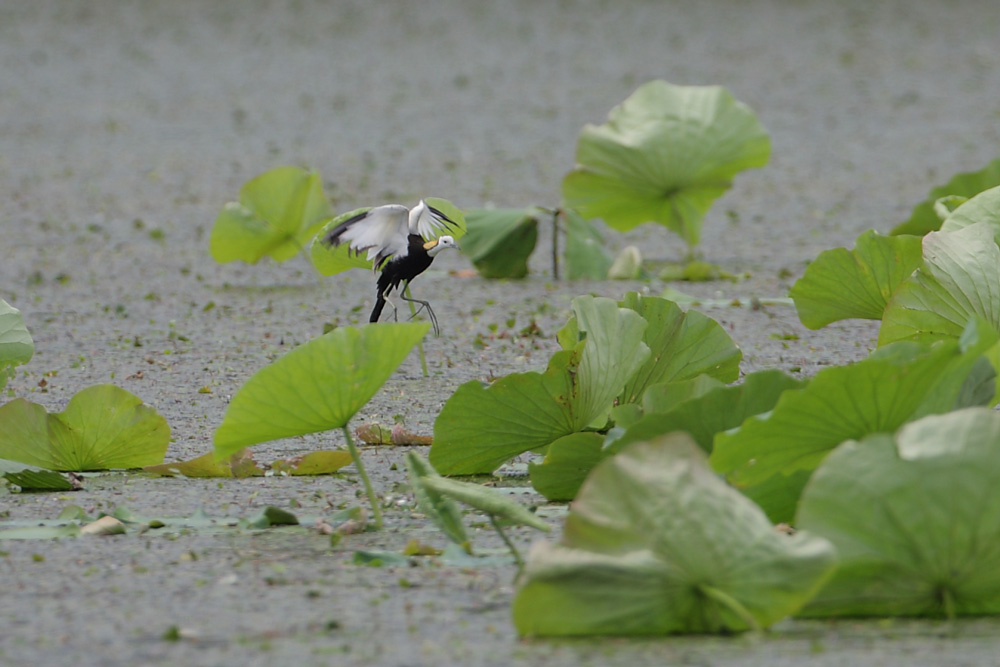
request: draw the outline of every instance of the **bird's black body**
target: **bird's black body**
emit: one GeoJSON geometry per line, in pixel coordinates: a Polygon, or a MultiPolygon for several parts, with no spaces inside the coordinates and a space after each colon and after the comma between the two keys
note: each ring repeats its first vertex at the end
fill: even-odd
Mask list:
{"type": "Polygon", "coordinates": [[[433,260],[425,248],[423,239],[419,235],[410,234],[408,238],[408,253],[400,258],[393,257],[383,264],[380,275],[377,281],[377,296],[376,303],[370,317],[370,322],[377,322],[386,302],[386,295],[399,287],[402,282],[404,286],[430,266],[433,260]]]}

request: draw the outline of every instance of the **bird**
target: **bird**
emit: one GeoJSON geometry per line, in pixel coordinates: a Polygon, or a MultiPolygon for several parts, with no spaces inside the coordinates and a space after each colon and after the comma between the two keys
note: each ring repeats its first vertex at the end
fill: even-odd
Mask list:
{"type": "Polygon", "coordinates": [[[388,298],[391,292],[398,289],[403,300],[421,304],[421,309],[426,309],[436,335],[440,335],[440,329],[432,308],[427,301],[407,297],[404,291],[411,281],[429,267],[438,253],[447,248],[458,247],[454,237],[447,234],[435,237],[440,231],[459,230],[458,225],[440,210],[422,200],[410,210],[402,205],[392,204],[375,207],[351,217],[322,236],[321,243],[329,248],[347,243],[349,252],[357,256],[367,252],[367,259],[373,262],[373,271],[378,273],[376,302],[368,321],[377,323],[387,301],[391,306],[396,317],[396,307],[388,298]]]}

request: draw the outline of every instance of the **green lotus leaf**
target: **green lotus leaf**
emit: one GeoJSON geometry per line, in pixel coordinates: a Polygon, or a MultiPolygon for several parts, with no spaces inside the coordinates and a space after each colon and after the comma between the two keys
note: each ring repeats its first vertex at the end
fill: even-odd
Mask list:
{"type": "Polygon", "coordinates": [[[949,232],[931,232],[923,238],[923,266],[898,288],[886,308],[878,337],[879,346],[900,340],[935,340],[959,337],[971,318],[979,317],[1000,332],[1000,249],[993,240],[993,228],[985,221],[949,232]]]}
{"type": "Polygon", "coordinates": [[[659,80],[646,83],[610,112],[608,122],[601,126],[588,125],[581,131],[576,150],[576,166],[565,178],[562,185],[564,208],[573,208],[586,218],[602,218],[611,227],[624,232],[646,222],[657,222],[678,234],[692,247],[698,244],[703,217],[714,201],[730,188],[735,175],[744,169],[766,165],[770,155],[770,139],[751,110],[720,86],[678,86],[659,80]]]}
{"type": "Polygon", "coordinates": [[[426,475],[421,482],[427,490],[463,503],[496,519],[500,519],[506,523],[533,527],[547,533],[552,527],[518,502],[494,489],[488,488],[480,484],[455,480],[436,475],[426,475]]]}
{"type": "Polygon", "coordinates": [[[1000,614],[1000,550],[997,543],[1000,525],[1000,414],[984,408],[972,408],[912,421],[894,435],[882,434],[842,444],[819,467],[806,487],[797,516],[797,526],[828,538],[837,548],[839,566],[835,575],[802,612],[810,616],[947,616],[1000,614]]]}
{"type": "Polygon", "coordinates": [[[646,635],[680,633],[734,632],[765,627],[798,610],[826,580],[834,566],[834,551],[826,540],[800,532],[792,536],[776,532],[762,511],[717,477],[708,466],[704,454],[687,434],[675,434],[652,441],[636,443],[596,467],[572,505],[560,543],[541,543],[533,547],[513,603],[513,621],[520,635],[646,635]]]}
{"type": "Polygon", "coordinates": [[[34,350],[33,341],[26,327],[22,316],[19,310],[11,306],[4,300],[0,298],[0,390],[5,386],[14,366],[26,363],[31,360],[34,350]]]}
{"type": "Polygon", "coordinates": [[[323,190],[319,173],[291,166],[274,168],[247,182],[241,190],[239,202],[231,202],[225,205],[216,220],[210,236],[210,253],[217,262],[222,263],[238,260],[253,264],[266,256],[280,262],[293,257],[306,246],[325,221],[331,217],[332,211],[323,190]]]}
{"type": "Polygon", "coordinates": [[[996,242],[1000,244],[1000,185],[984,191],[965,201],[951,212],[941,225],[941,231],[956,231],[980,223],[986,223],[990,225],[996,242]]]}
{"type": "Polygon", "coordinates": [[[73,395],[63,412],[50,414],[40,405],[19,398],[0,407],[0,459],[7,459],[50,470],[63,471],[81,471],[137,468],[162,462],[170,439],[170,430],[164,418],[134,395],[113,385],[93,385],[73,395]]]}
{"type": "Polygon", "coordinates": [[[906,341],[882,348],[867,359],[848,366],[831,367],[818,372],[802,390],[783,392],[772,412],[748,419],[737,429],[716,435],[711,460],[716,470],[727,475],[729,481],[759,502],[774,522],[790,522],[795,515],[795,504],[806,478],[795,473],[812,471],[839,443],[881,432],[893,432],[905,423],[924,416],[968,406],[968,399],[986,402],[982,394],[968,391],[967,382],[982,383],[981,373],[986,372],[992,380],[995,375],[982,353],[995,345],[999,337],[982,322],[972,322],[962,339],[927,345],[906,341]],[[769,500],[783,499],[780,505],[768,505],[769,500]]]}
{"type": "Polygon", "coordinates": [[[870,229],[859,236],[852,251],[840,248],[823,251],[807,268],[804,274],[793,286],[790,292],[802,324],[811,329],[817,329],[836,321],[855,318],[878,320],[882,317],[889,299],[901,283],[909,277],[922,263],[921,238],[916,236],[883,236],[870,229]]]}
{"type": "Polygon", "coordinates": [[[566,276],[570,279],[583,279],[602,280],[608,277],[610,268],[614,261],[605,246],[604,240],[591,221],[586,220],[574,211],[566,211],[565,217],[566,243],[565,252],[566,276]]]}
{"type": "Polygon", "coordinates": [[[597,464],[607,457],[602,448],[604,438],[599,434],[592,432],[570,434],[556,440],[549,445],[542,463],[529,462],[529,473],[532,486],[549,501],[570,501],[576,496],[583,482],[597,464]]]}
{"type": "Polygon", "coordinates": [[[462,252],[468,256],[484,278],[524,278],[528,271],[527,261],[534,249],[537,241],[539,221],[543,213],[535,208],[521,209],[473,209],[465,212],[467,232],[461,243],[462,252]]]}
{"type": "Polygon", "coordinates": [[[909,219],[894,228],[890,233],[894,235],[908,234],[922,236],[929,232],[942,229],[942,221],[935,211],[934,207],[937,200],[950,195],[955,195],[970,198],[985,190],[1000,185],[1000,158],[978,171],[957,174],[945,185],[933,188],[926,199],[914,208],[909,219]]]}
{"type": "Polygon", "coordinates": [[[81,488],[79,483],[72,482],[66,474],[13,461],[0,459],[0,476],[24,492],[49,491],[67,491],[81,488]]]}
{"type": "Polygon", "coordinates": [[[704,374],[724,382],[734,382],[739,376],[739,364],[743,354],[722,327],[714,320],[696,311],[683,312],[677,304],[661,298],[642,296],[634,291],[626,294],[620,305],[635,311],[649,323],[643,339],[652,352],[645,364],[628,382],[619,398],[619,403],[630,403],[639,401],[647,387],[660,383],[690,379],[704,374]]]}
{"type": "Polygon", "coordinates": [[[472,474],[490,472],[511,458],[526,451],[543,447],[563,436],[582,430],[596,422],[604,423],[618,393],[649,355],[649,350],[641,340],[647,323],[634,311],[620,308],[610,299],[585,296],[573,300],[574,323],[573,340],[563,339],[571,348],[555,353],[544,373],[531,372],[508,375],[485,388],[479,381],[462,384],[446,403],[435,422],[434,441],[430,451],[430,462],[442,474],[472,474]]]}
{"type": "Polygon", "coordinates": [[[253,375],[232,398],[221,424],[214,433],[214,448],[217,458],[229,456],[244,447],[267,441],[344,427],[353,416],[381,387],[430,327],[429,323],[383,323],[359,327],[341,327],[298,347],[253,375]]]}

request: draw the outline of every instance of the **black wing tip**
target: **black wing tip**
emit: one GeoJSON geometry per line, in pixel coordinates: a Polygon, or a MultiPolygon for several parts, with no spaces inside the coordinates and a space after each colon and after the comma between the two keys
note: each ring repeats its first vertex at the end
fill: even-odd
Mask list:
{"type": "Polygon", "coordinates": [[[365,211],[353,216],[338,225],[322,237],[321,242],[324,246],[329,247],[340,245],[340,236],[354,224],[367,217],[370,211],[365,211]]]}
{"type": "Polygon", "coordinates": [[[446,214],[439,209],[438,209],[428,204],[427,205],[428,210],[437,218],[449,225],[453,226],[457,228],[457,223],[449,218],[446,214]]]}

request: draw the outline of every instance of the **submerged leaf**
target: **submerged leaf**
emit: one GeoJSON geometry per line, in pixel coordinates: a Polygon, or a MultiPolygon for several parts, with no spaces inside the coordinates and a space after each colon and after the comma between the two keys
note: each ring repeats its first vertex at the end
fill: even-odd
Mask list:
{"type": "Polygon", "coordinates": [[[692,248],[699,242],[702,218],[715,200],[729,189],[735,174],[745,169],[765,165],[770,157],[770,139],[750,109],[721,87],[678,86],[659,80],[646,83],[610,112],[608,122],[601,126],[587,125],[580,133],[576,153],[577,166],[563,179],[564,207],[574,209],[587,218],[603,218],[609,226],[624,232],[644,222],[658,222],[681,236],[692,248]]]}
{"type": "Polygon", "coordinates": [[[26,463],[41,468],[60,471],[82,471],[118,468],[137,468],[162,461],[170,440],[170,430],[164,418],[134,395],[113,385],[93,385],[74,395],[63,412],[50,414],[40,405],[19,398],[0,407],[0,458],[26,463]]]}
{"type": "Polygon", "coordinates": [[[834,565],[833,548],[824,540],[801,532],[791,537],[774,531],[762,511],[723,482],[708,467],[703,453],[685,434],[676,434],[648,442],[636,443],[596,467],[573,503],[560,544],[538,544],[532,551],[513,605],[514,624],[521,635],[636,635],[738,631],[767,626],[797,610],[827,578],[834,565]]]}
{"type": "Polygon", "coordinates": [[[244,447],[261,442],[344,427],[353,416],[381,387],[430,327],[429,323],[381,323],[359,327],[342,327],[302,345],[254,374],[232,398],[223,420],[214,435],[216,457],[229,456],[244,447]]]}
{"type": "Polygon", "coordinates": [[[909,277],[922,263],[921,238],[914,236],[883,236],[870,229],[858,236],[854,249],[837,248],[824,251],[809,265],[804,274],[793,286],[790,292],[800,319],[809,329],[817,329],[836,321],[855,318],[880,320],[889,300],[901,283],[909,277]]]}
{"type": "Polygon", "coordinates": [[[319,173],[291,166],[274,168],[247,182],[240,191],[240,201],[227,203],[218,216],[211,232],[210,251],[216,261],[222,263],[238,260],[253,264],[268,255],[277,261],[284,261],[296,255],[314,236],[324,221],[332,215],[329,203],[324,194],[319,173]]]}
{"type": "Polygon", "coordinates": [[[882,434],[842,444],[821,464],[804,491],[796,524],[835,543],[840,564],[835,575],[803,612],[810,616],[946,616],[1000,614],[1000,555],[996,538],[1000,529],[1000,414],[980,407],[925,418],[906,425],[894,435],[882,434]]]}

